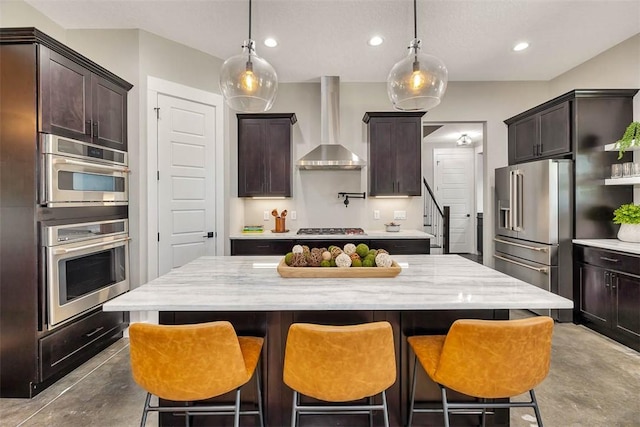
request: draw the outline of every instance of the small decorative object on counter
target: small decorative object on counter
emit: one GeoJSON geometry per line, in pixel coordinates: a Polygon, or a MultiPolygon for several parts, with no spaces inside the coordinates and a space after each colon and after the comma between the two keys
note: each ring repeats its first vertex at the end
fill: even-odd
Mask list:
{"type": "Polygon", "coordinates": [[[640,205],[628,204],[623,204],[614,211],[614,217],[613,222],[616,224],[620,224],[620,228],[617,236],[619,240],[627,242],[640,243],[640,205]]]}
{"type": "Polygon", "coordinates": [[[392,222],[391,223],[385,224],[386,230],[388,232],[399,232],[400,228],[400,224],[399,224],[392,222]]]}
{"type": "Polygon", "coordinates": [[[243,228],[242,233],[263,233],[264,229],[262,225],[245,225],[243,228]]]}

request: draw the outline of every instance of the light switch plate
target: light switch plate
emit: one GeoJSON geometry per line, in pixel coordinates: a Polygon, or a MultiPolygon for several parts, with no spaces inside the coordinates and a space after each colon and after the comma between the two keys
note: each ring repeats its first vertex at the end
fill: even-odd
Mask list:
{"type": "Polygon", "coordinates": [[[380,211],[378,210],[374,210],[373,212],[373,216],[375,220],[379,220],[380,218],[380,211]]]}
{"type": "Polygon", "coordinates": [[[402,210],[403,211],[394,211],[394,220],[406,220],[406,211],[402,210]]]}
{"type": "Polygon", "coordinates": [[[270,212],[266,210],[264,211],[263,212],[263,219],[264,221],[268,221],[270,217],[270,212]]]}
{"type": "Polygon", "coordinates": [[[297,220],[297,212],[295,211],[291,211],[290,216],[292,220],[297,220]]]}

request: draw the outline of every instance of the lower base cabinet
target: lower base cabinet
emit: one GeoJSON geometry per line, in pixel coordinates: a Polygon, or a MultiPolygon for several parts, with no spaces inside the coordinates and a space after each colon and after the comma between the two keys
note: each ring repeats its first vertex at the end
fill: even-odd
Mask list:
{"type": "Polygon", "coordinates": [[[392,255],[430,254],[430,239],[362,239],[356,237],[345,239],[329,239],[325,240],[317,239],[231,239],[231,255],[280,255],[284,256],[295,244],[305,245],[312,247],[327,247],[331,245],[343,246],[347,243],[352,243],[356,244],[363,243],[367,244],[370,248],[381,249],[385,249],[392,255]]]}
{"type": "Polygon", "coordinates": [[[586,326],[634,349],[640,352],[640,257],[629,254],[580,246],[576,246],[574,251],[575,267],[575,274],[574,295],[578,295],[575,306],[574,317],[577,322],[586,326]]]}

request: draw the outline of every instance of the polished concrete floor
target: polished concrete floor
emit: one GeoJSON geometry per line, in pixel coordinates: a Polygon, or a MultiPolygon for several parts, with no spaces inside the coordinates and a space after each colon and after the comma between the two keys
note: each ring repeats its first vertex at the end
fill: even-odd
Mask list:
{"type": "MultiPolygon", "coordinates": [[[[548,377],[536,390],[544,424],[549,427],[640,427],[640,354],[583,327],[566,323],[556,325],[553,342],[551,371],[548,377]]],[[[128,340],[122,339],[68,375],[33,399],[0,399],[0,426],[52,426],[56,427],[105,426],[134,426],[139,425],[145,394],[131,379],[128,357],[128,340]]],[[[536,427],[536,421],[529,409],[516,409],[511,411],[511,425],[517,427],[536,427]]],[[[157,415],[151,413],[147,426],[157,425],[157,415]]],[[[528,312],[515,311],[511,317],[525,317],[528,312]]]]}

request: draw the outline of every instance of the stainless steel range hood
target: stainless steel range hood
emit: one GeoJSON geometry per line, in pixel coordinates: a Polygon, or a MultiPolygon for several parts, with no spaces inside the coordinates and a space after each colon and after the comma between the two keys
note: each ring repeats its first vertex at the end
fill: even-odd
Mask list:
{"type": "Polygon", "coordinates": [[[297,168],[305,170],[356,170],[362,168],[367,163],[357,155],[338,143],[340,122],[339,117],[339,77],[335,76],[321,76],[321,144],[308,153],[297,161],[297,168]]]}

